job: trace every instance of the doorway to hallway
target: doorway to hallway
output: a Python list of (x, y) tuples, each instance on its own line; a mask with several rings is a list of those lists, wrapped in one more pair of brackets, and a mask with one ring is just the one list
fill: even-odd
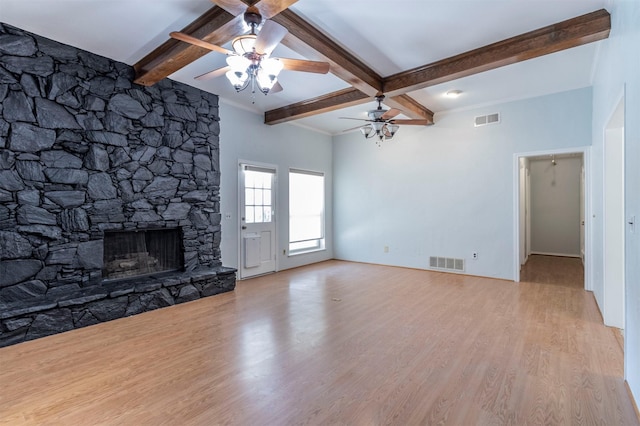
[(514, 276), (515, 281), (523, 281), (524, 267), (532, 255), (547, 257), (570, 258), (576, 259), (581, 268), (582, 288), (590, 289), (588, 285), (589, 258), (588, 245), (590, 240), (588, 230), (587, 216), (588, 194), (586, 190), (588, 175), (587, 147), (573, 150), (529, 153), (516, 156), (517, 173), (514, 174), (517, 183), (514, 210), (516, 214)]

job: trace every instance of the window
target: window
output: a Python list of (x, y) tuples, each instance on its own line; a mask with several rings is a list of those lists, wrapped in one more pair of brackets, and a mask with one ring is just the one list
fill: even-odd
[(259, 170), (253, 170), (247, 167), (244, 171), (245, 177), (245, 219), (246, 223), (268, 223), (272, 221), (272, 181), (273, 173)]
[(289, 173), (289, 253), (293, 254), (324, 249), (324, 173), (292, 169)]

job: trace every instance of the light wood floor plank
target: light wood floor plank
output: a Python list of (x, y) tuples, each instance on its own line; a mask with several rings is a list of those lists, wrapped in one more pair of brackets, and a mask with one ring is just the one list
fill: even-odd
[(236, 291), (0, 349), (0, 424), (131, 425), (289, 425), (293, 424), (402, 425), (437, 424), (464, 425), (582, 424), (639, 425), (623, 381), (623, 353), (614, 331), (604, 326), (592, 294), (583, 290), (580, 260), (533, 256), (523, 270), (522, 283), (382, 266), (332, 261), (239, 282)]

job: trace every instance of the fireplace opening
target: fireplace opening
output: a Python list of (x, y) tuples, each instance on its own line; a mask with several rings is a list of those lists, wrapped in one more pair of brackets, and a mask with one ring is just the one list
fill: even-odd
[(182, 240), (180, 229), (168, 229), (105, 232), (104, 239), (104, 259), (102, 273), (103, 278), (107, 280), (128, 278), (162, 272), (176, 271), (183, 269)]

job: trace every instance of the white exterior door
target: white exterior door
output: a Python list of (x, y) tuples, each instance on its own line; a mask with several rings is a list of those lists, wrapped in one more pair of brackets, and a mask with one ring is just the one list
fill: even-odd
[(275, 271), (276, 241), (275, 194), (275, 186), (276, 168), (241, 163), (239, 175), (239, 205), (240, 243), (239, 275), (242, 279)]

